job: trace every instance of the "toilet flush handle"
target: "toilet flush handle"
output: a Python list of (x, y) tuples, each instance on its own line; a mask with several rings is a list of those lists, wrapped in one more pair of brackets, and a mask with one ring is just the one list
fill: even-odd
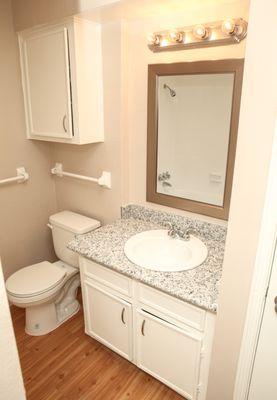
[(50, 223), (49, 223), (47, 223), (47, 227), (49, 227), (52, 231), (53, 227)]

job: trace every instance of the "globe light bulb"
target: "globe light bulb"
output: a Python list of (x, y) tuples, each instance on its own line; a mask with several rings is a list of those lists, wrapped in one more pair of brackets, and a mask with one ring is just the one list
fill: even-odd
[(205, 39), (209, 37), (209, 30), (203, 25), (196, 25), (193, 30), (193, 35), (198, 39)]
[(236, 24), (234, 20), (232, 19), (228, 19), (224, 21), (223, 20), (222, 27), (222, 31), (227, 35), (234, 35), (236, 32)]
[(175, 31), (171, 31), (169, 35), (172, 42), (179, 42), (179, 43), (183, 41), (183, 33), (181, 32)]
[(167, 38), (165, 37), (161, 39), (160, 44), (161, 47), (165, 47), (169, 45), (169, 42)]
[(149, 45), (158, 45), (160, 44), (161, 38), (159, 35), (154, 34), (150, 34), (148, 37), (148, 41)]

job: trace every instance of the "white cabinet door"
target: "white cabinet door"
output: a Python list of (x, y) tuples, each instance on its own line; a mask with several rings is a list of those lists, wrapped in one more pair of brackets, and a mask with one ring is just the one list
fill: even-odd
[(83, 286), (85, 315), (86, 333), (98, 340), (118, 353), (129, 360), (132, 360), (132, 336), (133, 332), (132, 325), (132, 305), (120, 298), (108, 293), (104, 290), (95, 285), (89, 281), (85, 280)]
[(35, 32), (21, 39), (21, 52), (23, 71), (23, 77), (25, 102), (27, 125), (28, 136), (32, 138), (34, 136), (61, 138), (71, 138), (73, 134), (71, 104), (70, 70), (69, 59), (68, 38), (67, 29), (64, 27), (57, 27), (41, 32)]
[(200, 364), (201, 344), (201, 335), (197, 333), (192, 333), (189, 329), (186, 331), (155, 316), (141, 310), (137, 312), (137, 366), (152, 375), (189, 399), (197, 399)]

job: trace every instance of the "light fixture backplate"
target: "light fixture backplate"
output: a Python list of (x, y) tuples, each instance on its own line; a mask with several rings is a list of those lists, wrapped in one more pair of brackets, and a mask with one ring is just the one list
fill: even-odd
[(223, 21), (218, 21), (206, 23), (196, 24), (197, 25), (202, 25), (209, 29), (210, 33), (208, 37), (203, 39), (199, 39), (194, 36), (193, 31), (195, 25), (185, 27), (175, 28), (174, 27), (174, 31), (183, 33), (183, 38), (182, 42), (178, 42), (170, 40), (170, 34), (173, 30), (168, 30), (164, 31), (154, 32), (153, 35), (159, 35), (162, 39), (160, 43), (166, 43), (166, 45), (162, 45), (148, 44), (149, 49), (154, 52), (183, 50), (188, 49), (204, 47), (220, 46), (240, 43), (247, 35), (247, 22), (241, 18), (233, 18), (236, 24), (242, 27), (240, 35), (232, 34), (234, 35), (229, 35), (225, 34), (222, 30), (222, 25)]

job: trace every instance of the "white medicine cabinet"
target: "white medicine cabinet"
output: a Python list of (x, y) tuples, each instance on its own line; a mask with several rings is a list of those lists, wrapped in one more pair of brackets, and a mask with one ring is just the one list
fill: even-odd
[(26, 122), (27, 138), (33, 139), (76, 144), (104, 142), (103, 103), (102, 50), (100, 25), (84, 19), (73, 17), (59, 23), (37, 27), (23, 31), (18, 34), (19, 38), (20, 55)]

